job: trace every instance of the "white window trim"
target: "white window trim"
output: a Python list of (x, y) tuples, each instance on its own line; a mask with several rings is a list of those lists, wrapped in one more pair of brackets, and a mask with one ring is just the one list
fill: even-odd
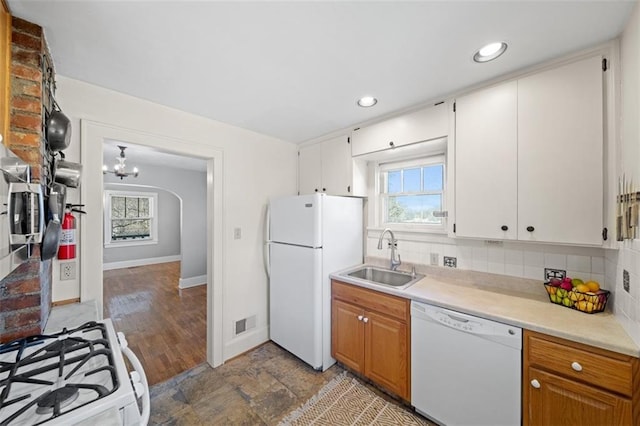
[[(103, 238), (105, 248), (111, 248), (137, 246), (151, 245), (158, 244), (158, 193), (150, 192), (142, 192), (115, 190), (106, 190), (104, 191)], [(151, 202), (150, 211), (152, 212), (151, 229), (151, 238), (126, 240), (111, 240), (111, 198), (115, 196), (132, 197), (147, 197), (151, 198)]]
[(382, 173), (386, 171), (401, 168), (409, 168), (415, 166), (443, 163), (443, 177), (442, 206), (443, 210), (447, 210), (448, 173), (446, 152), (440, 151), (432, 154), (412, 159), (400, 160), (402, 159), (385, 162), (377, 162), (374, 169), (374, 174), (375, 184), (374, 188), (375, 218), (375, 227), (369, 227), (368, 230), (381, 230), (387, 228), (397, 231), (411, 233), (447, 234), (447, 217), (442, 218), (442, 222), (438, 225), (426, 224), (416, 224), (384, 222), (383, 202)]

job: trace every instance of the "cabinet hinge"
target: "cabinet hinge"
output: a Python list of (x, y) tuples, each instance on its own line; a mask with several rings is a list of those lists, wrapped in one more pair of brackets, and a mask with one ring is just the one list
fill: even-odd
[(603, 71), (607, 71), (608, 67), (608, 62), (606, 58), (603, 58), (602, 61), (602, 69)]
[(453, 112), (456, 112), (456, 104), (454, 101), (453, 106)]
[(347, 138), (347, 143), (350, 144), (350, 137)]
[(607, 241), (608, 237), (608, 229), (605, 227), (602, 232), (602, 237), (604, 241)]
[(456, 225), (454, 222), (453, 227), (453, 232), (456, 233)]
[(351, 192), (351, 188), (349, 185), (347, 188), (347, 192), (351, 193), (349, 192)]

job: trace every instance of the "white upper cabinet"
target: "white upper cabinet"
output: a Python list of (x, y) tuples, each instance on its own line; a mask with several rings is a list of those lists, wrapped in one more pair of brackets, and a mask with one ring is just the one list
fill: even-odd
[(341, 136), (312, 145), (301, 147), (299, 151), (299, 194), (309, 194), (317, 192), (322, 192), (332, 195), (352, 195), (352, 164), (350, 144), (347, 136)]
[(518, 80), (518, 213), (519, 239), (529, 241), (563, 242), (578, 244), (602, 244), (603, 212), (603, 73), (601, 66), (602, 56), (596, 56)]
[(449, 128), (447, 109), (445, 102), (437, 105), (390, 119), (365, 127), (354, 130), (351, 135), (352, 149), (352, 155), (357, 156), (387, 149), (447, 136)]
[(517, 154), (517, 82), (512, 81), (467, 95), (456, 100), (455, 200), (456, 212), (456, 236), (496, 239), (517, 239)]
[(299, 148), (299, 153), (298, 164), (299, 186), (298, 190), (300, 194), (310, 194), (316, 192), (320, 192), (322, 188), (322, 144), (315, 144)]
[(456, 100), (455, 199), (456, 236), (492, 239), (504, 239), (585, 245), (602, 245), (603, 213), (603, 79), (600, 56), (595, 56), (476, 92)]

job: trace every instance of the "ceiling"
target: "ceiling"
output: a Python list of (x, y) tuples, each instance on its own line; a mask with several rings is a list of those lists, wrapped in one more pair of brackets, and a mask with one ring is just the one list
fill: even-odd
[(150, 147), (141, 145), (136, 145), (116, 140), (106, 139), (103, 143), (103, 158), (106, 165), (110, 168), (119, 161), (116, 160), (120, 155), (120, 150), (117, 146), (125, 146), (126, 168), (131, 171), (136, 165), (142, 174), (145, 165), (150, 165), (153, 167), (166, 167), (205, 172), (207, 171), (207, 162), (205, 159), (173, 154)]
[[(270, 2), (220, 1), (7, 0), (14, 15), (43, 26), (59, 74), (289, 141), (297, 143), (448, 95), (459, 90), (530, 65), (613, 39), (621, 32), (633, 8), (633, 1), (411, 1), (407, 2), (355, 1)], [(472, 62), (473, 53), (487, 42), (507, 41), (509, 50), (497, 60), (482, 65)], [(356, 107), (356, 100), (363, 95), (375, 95), (380, 101), (374, 108)]]

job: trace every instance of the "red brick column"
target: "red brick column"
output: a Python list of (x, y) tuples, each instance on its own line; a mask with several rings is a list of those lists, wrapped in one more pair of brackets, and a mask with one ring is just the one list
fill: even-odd
[[(32, 181), (40, 182), (45, 161), (45, 149), (42, 124), (44, 113), (43, 103), (44, 101), (42, 67), (43, 55), (48, 55), (42, 27), (12, 16), (10, 96), (10, 131), (6, 145), (21, 159), (31, 165)], [(38, 247), (34, 247), (33, 254), (28, 260), (0, 282), (0, 344), (21, 337), (42, 332), (46, 323), (51, 305), (51, 261), (41, 262)]]

